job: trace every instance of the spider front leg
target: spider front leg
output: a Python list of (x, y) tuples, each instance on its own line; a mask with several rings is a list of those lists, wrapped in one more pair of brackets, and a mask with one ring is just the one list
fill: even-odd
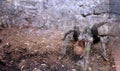
[(104, 40), (101, 36), (100, 39), (102, 52), (102, 55), (105, 60), (107, 61), (108, 59), (106, 53), (105, 45)]
[[(84, 48), (85, 51), (83, 53), (83, 58), (76, 63), (79, 67), (80, 65), (84, 71), (88, 71), (87, 70), (89, 66), (89, 60), (90, 60), (89, 56), (91, 47), (91, 43), (90, 42), (86, 42), (85, 45), (85, 50)], [(80, 57), (81, 57), (81, 56), (80, 55)]]
[(86, 45), (86, 53), (85, 57), (84, 70), (86, 71), (88, 69), (90, 60), (90, 56), (89, 58), (91, 47), (91, 42), (87, 42)]
[(62, 55), (66, 55), (66, 50), (67, 46), (71, 39), (72, 40), (73, 40), (73, 36), (74, 35), (70, 34), (63, 40), (62, 44), (62, 48), (61, 53)]

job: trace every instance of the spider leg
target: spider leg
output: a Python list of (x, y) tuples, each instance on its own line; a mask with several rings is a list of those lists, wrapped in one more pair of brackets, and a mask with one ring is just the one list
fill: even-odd
[(102, 51), (102, 55), (105, 60), (109, 60), (107, 58), (105, 46), (104, 40), (101, 36), (100, 38), (101, 47)]
[(73, 39), (73, 33), (72, 32), (68, 34), (62, 43), (62, 49), (61, 54), (66, 55), (66, 50), (67, 46), (71, 39), (72, 41)]

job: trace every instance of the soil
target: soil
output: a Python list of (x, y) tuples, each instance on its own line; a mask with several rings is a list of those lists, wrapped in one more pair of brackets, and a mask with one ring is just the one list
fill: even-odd
[(113, 41), (113, 43), (111, 43), (113, 56), (115, 60), (116, 70), (117, 71), (119, 71), (120, 69), (120, 28), (116, 28), (118, 29), (117, 34), (117, 39), (112, 39)]
[[(56, 29), (54, 31), (52, 30), (41, 30), (33, 28), (15, 28), (11, 27), (13, 28), (8, 28), (1, 30), (0, 31), (0, 71), (83, 71), (81, 67), (77, 65), (76, 64), (76, 63), (79, 59), (79, 57), (75, 55), (74, 54), (72, 50), (72, 46), (68, 48), (68, 50), (66, 55), (63, 59), (60, 53), (62, 41), (61, 40), (62, 37), (64, 32)], [(115, 64), (112, 53), (111, 52), (111, 46), (107, 45), (106, 49), (107, 51), (107, 53), (108, 61), (105, 61), (101, 56), (101, 54), (99, 44), (98, 44), (91, 50), (90, 57), (90, 63), (88, 71), (116, 71), (115, 68), (116, 70)]]

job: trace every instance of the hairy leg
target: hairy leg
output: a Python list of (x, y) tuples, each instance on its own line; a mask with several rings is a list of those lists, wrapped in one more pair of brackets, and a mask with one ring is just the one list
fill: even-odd
[(62, 49), (61, 54), (65, 55), (66, 53), (66, 49), (68, 44), (70, 40), (73, 40), (73, 33), (71, 33), (63, 40), (62, 45)]
[(88, 69), (89, 65), (89, 56), (90, 52), (91, 42), (86, 42), (86, 45), (84, 55), (82, 60), (80, 60), (76, 63), (77, 65), (82, 67), (84, 71), (86, 71)]
[(100, 36), (100, 40), (102, 52), (102, 56), (103, 56), (105, 60), (109, 60), (107, 58), (105, 46), (104, 39), (101, 37)]

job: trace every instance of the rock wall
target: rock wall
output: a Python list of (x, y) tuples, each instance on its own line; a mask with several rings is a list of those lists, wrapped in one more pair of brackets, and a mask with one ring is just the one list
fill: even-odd
[(111, 17), (115, 17), (117, 22), (120, 22), (120, 18), (119, 20), (120, 16), (120, 0), (110, 0), (110, 8), (109, 6)]
[[(111, 1), (113, 3), (112, 1), (108, 0), (7, 0), (2, 3), (1, 1), (0, 4), (1, 2), (4, 6), (4, 2), (6, 3), (5, 5), (8, 10), (7, 9), (7, 14), (2, 14), (1, 18), (5, 18), (7, 17), (8, 22), (6, 23), (11, 24), (13, 24), (21, 26), (28, 26), (28, 25), (36, 27), (40, 29), (49, 29), (54, 28), (66, 30), (73, 27), (75, 25), (82, 27), (84, 27), (93, 24), (101, 22), (116, 19), (112, 17), (114, 16), (110, 16), (110, 11), (114, 10), (114, 9), (113, 5), (110, 5)], [(116, 6), (115, 7), (116, 9)], [(9, 12), (11, 13), (8, 13)]]

